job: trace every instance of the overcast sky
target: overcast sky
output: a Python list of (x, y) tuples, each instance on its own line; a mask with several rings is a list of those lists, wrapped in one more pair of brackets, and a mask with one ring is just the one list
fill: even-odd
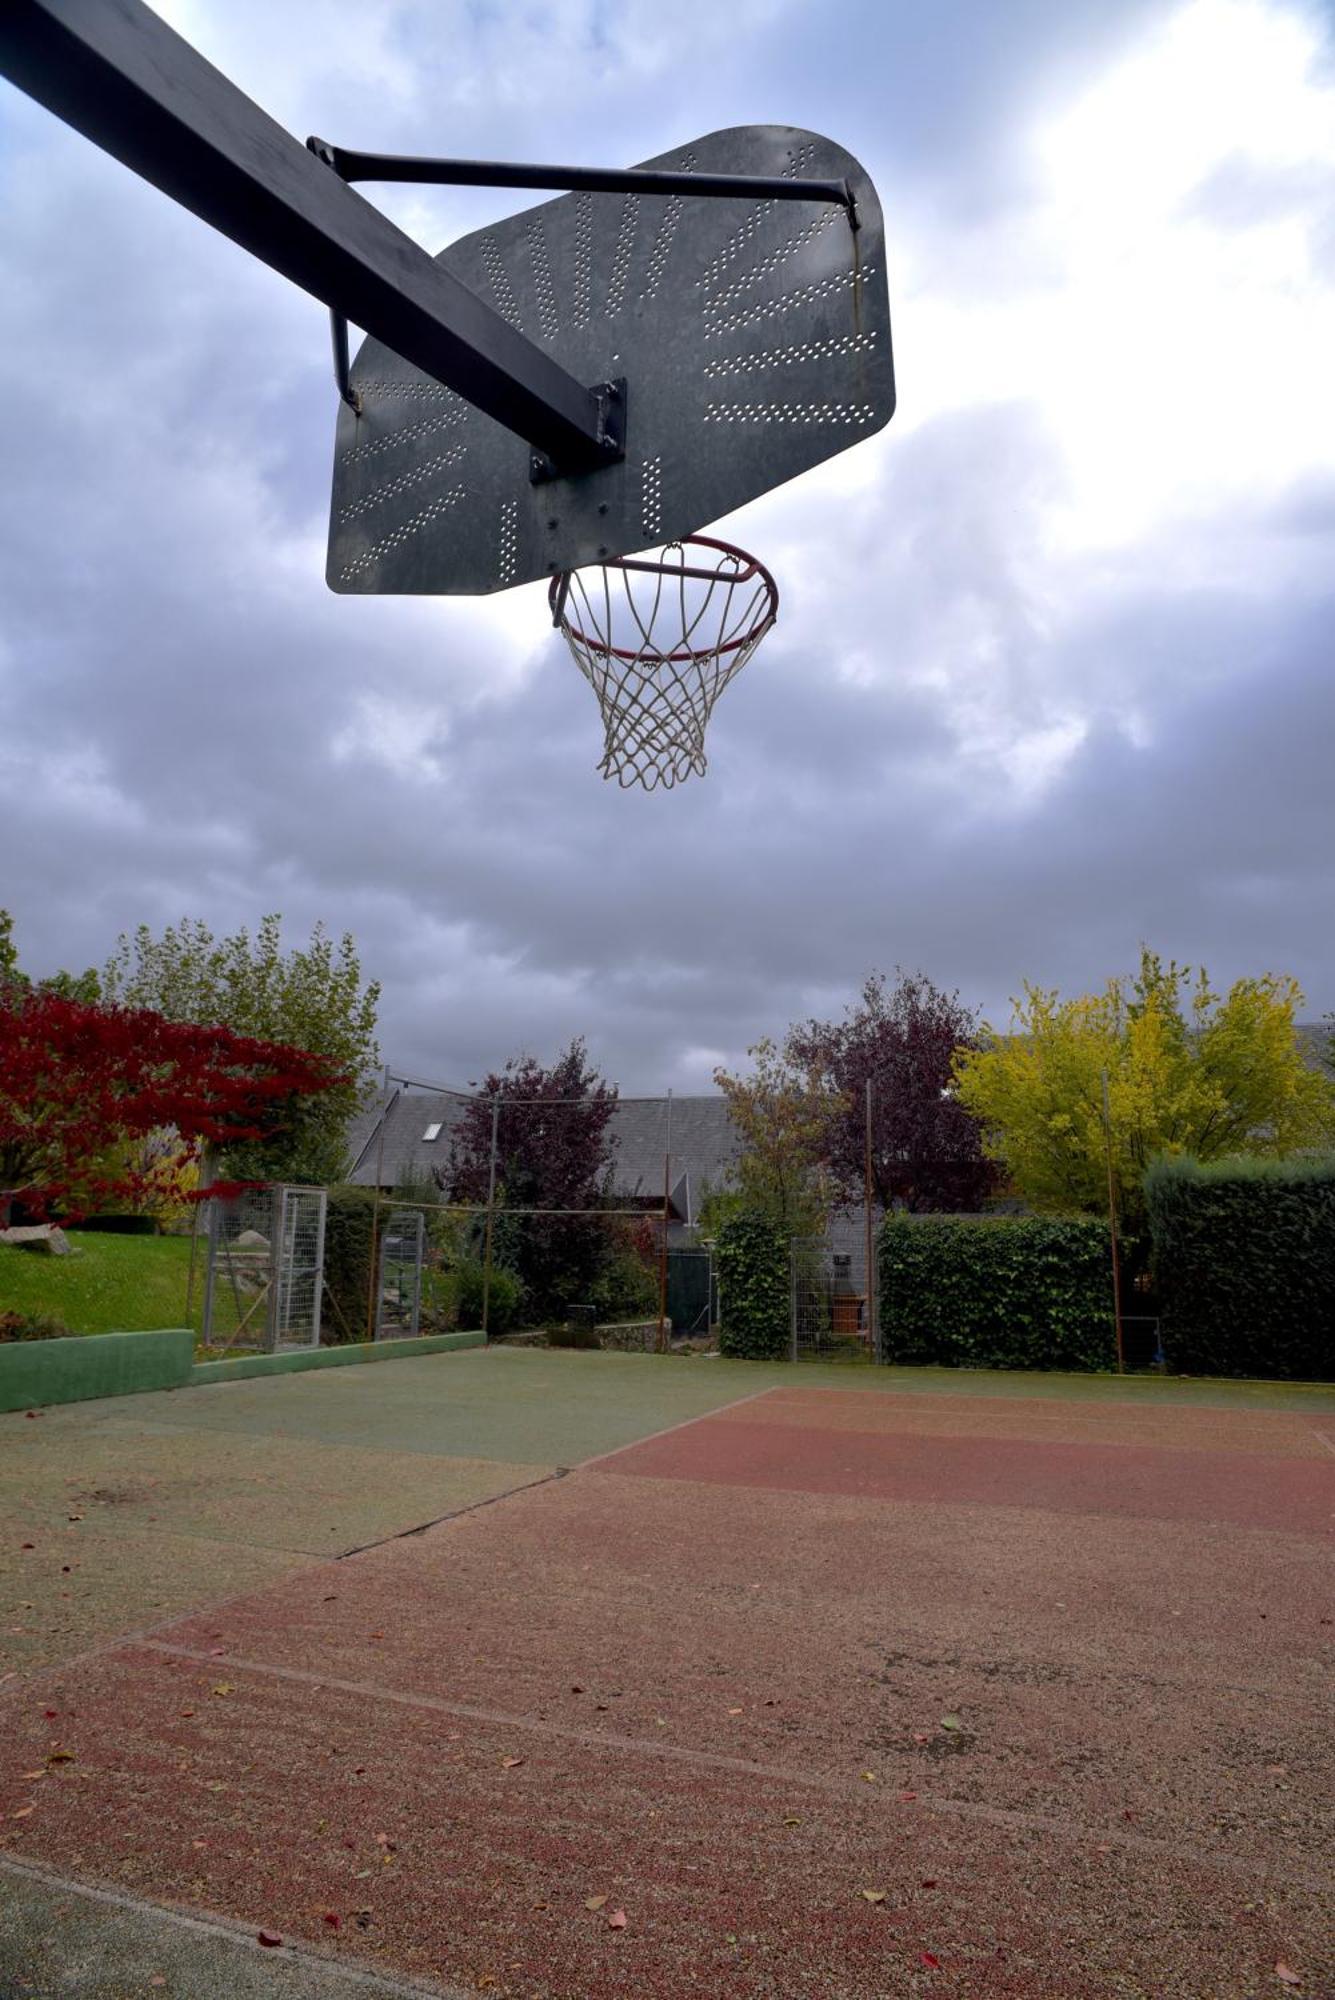
[[(546, 1060), (575, 1032), (623, 1089), (699, 1088), (761, 1036), (811, 1013), (838, 1013), (871, 968), (919, 968), (1002, 1024), (1022, 979), (1077, 993), (1135, 965), (1140, 939), (1227, 980), (1272, 969), (1299, 977), (1312, 1019), (1335, 1005), (1335, 16), (1312, 0), (935, 0), (730, 0), (420, 0), (183, 0), (160, 11), (288, 129), (384, 150), (628, 164), (728, 124), (775, 121), (827, 132), (866, 163), (884, 204), (900, 408), (878, 438), (730, 519), (728, 529), (778, 572), (784, 618), (715, 712), (707, 776), (653, 797), (603, 782), (595, 701), (545, 619), (540, 585), (485, 601), (332, 597), (322, 580), (335, 403), (324, 310), (19, 96), (0, 85), (0, 326), (8, 403), (0, 500), (0, 892), (30, 971), (102, 962), (122, 929), (198, 915), (222, 932), (280, 909), (295, 943), (317, 918), (357, 936), (366, 972), (383, 980), (383, 1053), (405, 1072), (464, 1084), (522, 1047)], [(388, 189), (375, 196), (432, 251), (526, 197)]]

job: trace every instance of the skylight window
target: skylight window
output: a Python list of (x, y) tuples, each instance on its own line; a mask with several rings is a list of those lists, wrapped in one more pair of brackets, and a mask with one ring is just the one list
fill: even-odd
[(442, 1127), (442, 1122), (434, 1122), (428, 1125), (423, 1135), (423, 1142), (433, 1142), (439, 1137)]

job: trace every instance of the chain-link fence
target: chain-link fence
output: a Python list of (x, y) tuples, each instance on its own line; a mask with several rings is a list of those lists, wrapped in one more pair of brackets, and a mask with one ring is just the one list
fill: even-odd
[(869, 1260), (865, 1229), (833, 1225), (825, 1238), (793, 1238), (790, 1247), (790, 1350), (793, 1361), (861, 1351), (875, 1359), (879, 1353), (878, 1324), (874, 1252)]

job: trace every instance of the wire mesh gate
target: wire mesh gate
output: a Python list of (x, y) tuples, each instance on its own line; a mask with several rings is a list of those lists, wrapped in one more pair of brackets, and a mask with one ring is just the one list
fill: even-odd
[(875, 1358), (879, 1356), (878, 1321), (874, 1256), (869, 1264), (864, 1233), (851, 1230), (816, 1239), (793, 1238), (790, 1245), (790, 1354), (792, 1359), (819, 1357), (855, 1345)]
[(374, 1339), (419, 1337), (421, 1329), (420, 1321), (425, 1240), (425, 1216), (420, 1209), (393, 1209), (384, 1226), (380, 1242)]
[(210, 1200), (206, 1206), (206, 1254), (201, 1335), (205, 1345), (253, 1347), (272, 1352), (320, 1345), (327, 1196), (324, 1189), (282, 1185)]

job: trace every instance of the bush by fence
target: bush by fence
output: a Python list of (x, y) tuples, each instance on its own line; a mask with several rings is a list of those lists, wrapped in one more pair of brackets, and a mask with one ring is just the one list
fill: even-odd
[(1145, 1185), (1166, 1357), (1173, 1372), (1335, 1380), (1335, 1161), (1239, 1159), (1202, 1164), (1190, 1159), (1161, 1160), (1147, 1173)]
[(327, 1308), (323, 1316), (322, 1344), (333, 1345), (366, 1340), (372, 1283), (372, 1241), (376, 1203), (375, 1190), (353, 1185), (340, 1185), (328, 1189), (324, 1253), (324, 1277)]
[(1112, 1369), (1116, 1364), (1108, 1231), (1100, 1222), (1039, 1217), (999, 1218), (890, 1216), (882, 1228), (879, 1247), (880, 1308), (883, 1358), (902, 1364), (1078, 1370)]
[(739, 1358), (774, 1359), (787, 1353), (790, 1337), (789, 1259), (787, 1243), (781, 1233), (763, 1216), (745, 1210), (721, 1224), (716, 1240), (716, 1268), (718, 1277), (720, 1318), (719, 1345), (721, 1354)]

